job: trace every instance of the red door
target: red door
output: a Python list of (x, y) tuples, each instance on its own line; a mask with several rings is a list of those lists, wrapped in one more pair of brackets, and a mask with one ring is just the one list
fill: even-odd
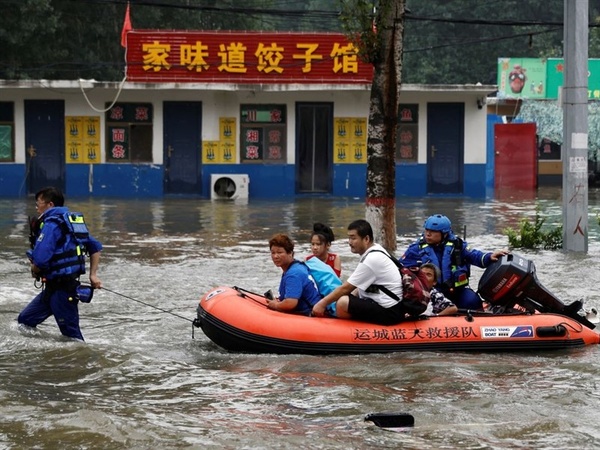
[(494, 135), (495, 163), (495, 190), (535, 190), (537, 186), (537, 159), (536, 136), (536, 123), (513, 123), (511, 124), (494, 124)]

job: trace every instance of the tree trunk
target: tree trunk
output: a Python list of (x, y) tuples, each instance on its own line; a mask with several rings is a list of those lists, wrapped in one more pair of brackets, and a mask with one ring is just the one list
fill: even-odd
[(391, 252), (396, 251), (395, 188), (396, 173), (395, 156), (396, 129), (402, 66), (404, 14), (405, 8), (405, 0), (381, 0), (377, 18), (377, 31), (380, 35), (379, 57), (374, 59), (374, 74), (371, 91), (367, 149), (367, 181), (366, 204), (366, 220), (372, 225), (375, 241)]

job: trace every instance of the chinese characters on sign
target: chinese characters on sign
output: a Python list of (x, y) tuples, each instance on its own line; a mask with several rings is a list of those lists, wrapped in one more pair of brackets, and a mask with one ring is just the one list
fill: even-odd
[(396, 140), (396, 158), (397, 162), (418, 162), (418, 104), (400, 104), (398, 111), (398, 120)]
[(334, 118), (334, 163), (367, 163), (367, 118)]
[(538, 160), (552, 160), (561, 161), (561, 145), (554, 142), (547, 138), (538, 138)]
[(372, 65), (360, 61), (357, 50), (342, 33), (278, 33), (244, 32), (219, 33), (213, 32), (154, 31), (134, 30), (127, 34), (127, 77), (129, 81), (225, 82), (276, 83), (308, 82), (315, 83), (371, 83), (373, 70)]
[(241, 123), (240, 127), (241, 155), (242, 162), (254, 162), (285, 163), (287, 158), (286, 133), (286, 105), (241, 105)]
[[(565, 65), (563, 58), (548, 58), (547, 63), (547, 73), (546, 77), (547, 91), (546, 98), (559, 98), (559, 93), (564, 85)], [(589, 58), (587, 66), (588, 80), (588, 100), (600, 100), (600, 59), (596, 58)]]
[(357, 328), (353, 330), (353, 341), (394, 341), (444, 339), (455, 339), (480, 338), (471, 326), (459, 327), (430, 327), (412, 329), (398, 328), (391, 329), (381, 328), (365, 328), (361, 329)]
[(65, 116), (65, 155), (67, 163), (100, 163), (100, 137), (99, 133), (100, 127), (100, 117), (96, 116)]
[[(109, 162), (129, 162), (133, 161), (152, 162), (152, 156), (151, 152), (153, 112), (152, 105), (147, 103), (116, 103), (111, 109), (106, 112), (107, 136), (107, 147), (106, 160)], [(133, 144), (134, 138), (138, 145), (137, 147)]]

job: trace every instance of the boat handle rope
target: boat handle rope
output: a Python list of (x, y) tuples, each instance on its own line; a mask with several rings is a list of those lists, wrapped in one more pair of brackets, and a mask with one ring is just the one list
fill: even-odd
[(573, 324), (566, 322), (562, 322), (557, 325), (561, 325), (567, 328), (567, 333), (569, 328), (573, 331), (580, 333), (583, 331), (584, 327), (584, 325), (578, 322), (575, 323), (580, 326), (578, 330)]
[(248, 298), (264, 306), (266, 306), (266, 304), (259, 300), (255, 298), (251, 297), (245, 294), (249, 294), (266, 299), (266, 295), (256, 293), (243, 288), (237, 286), (233, 286), (232, 288), (239, 292), (244, 298)]

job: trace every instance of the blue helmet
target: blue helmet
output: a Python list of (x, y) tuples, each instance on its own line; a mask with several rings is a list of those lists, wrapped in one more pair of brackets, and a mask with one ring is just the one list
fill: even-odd
[(435, 231), (439, 231), (443, 234), (449, 233), (451, 230), (451, 223), (449, 219), (445, 216), (440, 214), (436, 214), (431, 216), (425, 221), (424, 226), (425, 229)]

